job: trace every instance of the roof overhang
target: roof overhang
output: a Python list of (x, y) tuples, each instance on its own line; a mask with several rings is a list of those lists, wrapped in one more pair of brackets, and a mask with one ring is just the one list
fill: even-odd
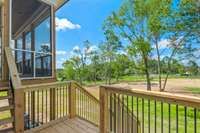
[(41, 1), (49, 5), (54, 6), (56, 10), (59, 8), (64, 4), (70, 0), (38, 0)]

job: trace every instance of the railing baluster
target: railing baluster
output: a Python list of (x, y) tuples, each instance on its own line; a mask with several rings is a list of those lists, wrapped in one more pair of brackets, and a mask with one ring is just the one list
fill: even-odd
[(198, 109), (194, 108), (194, 133), (197, 133), (197, 110)]
[(117, 118), (116, 120), (117, 115), (116, 110), (116, 94), (114, 92), (114, 132), (116, 133), (116, 122)]
[[(133, 117), (134, 115), (134, 97), (132, 95), (131, 99), (131, 103), (132, 115)], [(133, 124), (133, 118), (132, 116), (131, 124), (132, 125), (131, 128), (131, 132), (133, 133), (133, 127), (134, 129)]]
[(28, 128), (30, 129), (31, 128), (30, 125), (31, 120), (30, 117), (30, 113), (31, 115), (30, 110), (30, 91), (28, 91)]
[(61, 100), (62, 96), (61, 91), (61, 87), (59, 87), (59, 94), (60, 100), (59, 98), (60, 108), (59, 106), (60, 110), (60, 113), (59, 114), (61, 119), (62, 115), (62, 102), (61, 104), (62, 98)]
[(167, 133), (171, 133), (171, 104), (169, 102), (168, 107), (168, 130), (169, 132)]
[(58, 98), (58, 88), (56, 88), (56, 115), (58, 120), (59, 116), (59, 112), (57, 111), (59, 111), (58, 108), (59, 110), (58, 105), (59, 105)]
[(122, 133), (124, 133), (124, 95), (122, 95)]
[(62, 96), (63, 103), (62, 107), (63, 105), (63, 118), (65, 115), (65, 102), (64, 98), (65, 96), (64, 91), (64, 87), (62, 85), (62, 89), (63, 97)]
[[(139, 112), (138, 105), (139, 107), (138, 102), (138, 96), (136, 99), (137, 112), (137, 122), (138, 124), (139, 122)], [(139, 128), (137, 123), (137, 132), (138, 132)]]
[(179, 119), (178, 115), (179, 117), (178, 112), (178, 105), (176, 105), (176, 133), (180, 132), (179, 131), (179, 124), (178, 126), (179, 122), (178, 123)]
[(37, 123), (38, 125), (36, 126), (39, 126), (39, 120), (40, 122), (39, 117), (39, 102), (40, 104), (39, 99), (39, 89), (37, 92)]
[(142, 97), (142, 133), (144, 133), (144, 99)]
[(150, 133), (150, 123), (151, 125), (150, 120), (150, 99), (148, 99), (148, 133)]
[(163, 133), (164, 129), (163, 131), (163, 125), (164, 127), (163, 122), (163, 102), (161, 100), (161, 133)]
[(187, 133), (187, 107), (184, 107), (184, 133)]
[(112, 93), (110, 93), (110, 129), (112, 133), (112, 108), (113, 110), (112, 103)]
[(46, 117), (45, 115), (46, 119), (45, 117), (46, 121), (47, 124), (48, 119), (47, 121), (48, 115), (47, 116), (48, 111), (47, 113), (48, 107), (48, 100), (47, 89), (46, 92)]
[(44, 99), (43, 101), (44, 97), (43, 94), (44, 96), (43, 91), (42, 89), (42, 98), (41, 96), (42, 100), (42, 125), (44, 123), (43, 116), (43, 109), (44, 107), (43, 108), (44, 104)]
[(154, 104), (154, 114), (155, 112), (154, 117), (154, 132), (157, 133), (157, 103), (155, 99)]
[(128, 105), (129, 107), (128, 95), (127, 96), (127, 103), (126, 107), (127, 113), (126, 118), (127, 116), (127, 125), (126, 129), (127, 127), (127, 132), (129, 133), (130, 132), (129, 129), (129, 113), (128, 109), (129, 111)]

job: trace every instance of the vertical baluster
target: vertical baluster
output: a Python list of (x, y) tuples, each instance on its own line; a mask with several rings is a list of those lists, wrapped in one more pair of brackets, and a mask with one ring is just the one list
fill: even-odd
[(124, 95), (122, 95), (122, 133), (124, 133)]
[(144, 133), (144, 99), (142, 97), (142, 133)]
[(150, 133), (150, 123), (151, 125), (150, 120), (150, 99), (148, 99), (148, 133)]
[(58, 100), (59, 102), (58, 97), (58, 88), (56, 88), (56, 110), (57, 120), (59, 117), (59, 106), (58, 108), (59, 104)]
[(132, 115), (131, 126), (131, 133), (133, 133), (133, 122), (134, 110), (134, 97), (132, 95), (131, 100), (131, 105), (132, 109), (131, 107), (132, 111)]
[(163, 133), (163, 102), (161, 100), (161, 133)]
[(39, 120), (40, 122), (39, 117), (39, 102), (40, 104), (39, 99), (39, 89), (37, 92), (37, 123), (39, 127)]
[(118, 127), (117, 132), (120, 133), (121, 131), (121, 113), (120, 100), (120, 94), (118, 94), (118, 101), (117, 99), (118, 104), (117, 102), (118, 106), (117, 110), (118, 112), (118, 116), (117, 114), (118, 118), (117, 127)]
[(80, 90), (81, 96), (81, 109), (80, 107), (81, 111), (81, 117), (83, 117), (83, 108), (82, 110), (83, 106), (83, 99), (82, 92)]
[(129, 129), (129, 113), (128, 109), (129, 111), (128, 105), (129, 107), (128, 95), (127, 96), (127, 102), (126, 100), (127, 104), (126, 108), (127, 107), (126, 109), (127, 111), (126, 114), (127, 112), (126, 118), (127, 116), (127, 126), (126, 129), (127, 127), (127, 132), (129, 133), (130, 132)]
[(113, 129), (112, 131), (112, 124), (113, 126), (112, 121), (112, 108), (113, 110), (112, 101), (112, 93), (110, 93), (110, 129), (112, 133)]
[(187, 133), (187, 107), (185, 105), (184, 110), (184, 133)]
[(63, 108), (63, 117), (65, 114), (65, 102), (64, 98), (65, 100), (64, 96), (65, 98), (64, 91), (64, 85), (62, 88), (63, 98), (62, 96), (63, 100), (62, 98), (63, 102), (63, 106), (62, 104)]
[(179, 131), (179, 126), (178, 123), (179, 125), (178, 120), (179, 122), (178, 113), (178, 105), (176, 105), (176, 133), (180, 132)]
[(68, 116), (68, 108), (69, 110), (68, 106), (69, 108), (68, 97), (68, 86), (70, 85), (67, 85), (65, 89), (66, 90), (65, 94), (66, 92), (66, 116)]
[(43, 118), (43, 110), (44, 106), (43, 108), (44, 104), (43, 101), (44, 103), (43, 97), (44, 99), (43, 94), (44, 96), (43, 91), (42, 89), (42, 125), (44, 123)]
[(155, 99), (154, 104), (154, 115), (155, 113), (154, 118), (154, 132), (157, 133), (157, 103)]
[(138, 110), (139, 105), (138, 104), (138, 100), (139, 100), (137, 96), (136, 101), (137, 106), (136, 104), (137, 107), (137, 111), (136, 109), (137, 115), (137, 133), (139, 130), (138, 124), (139, 122), (139, 108)]
[(28, 93), (28, 129), (30, 129), (30, 120), (31, 122), (30, 117), (30, 113), (31, 115), (30, 110), (30, 91), (26, 92)]
[(171, 104), (169, 102), (168, 107), (168, 130), (169, 132), (168, 133), (172, 132), (171, 131)]
[(114, 92), (114, 133), (116, 133), (116, 119), (117, 115), (116, 110), (116, 94)]
[(46, 113), (45, 118), (46, 116), (45, 120), (46, 118), (46, 124), (47, 122), (47, 118), (48, 118), (47, 114), (48, 106), (48, 100), (47, 89), (46, 91)]
[(80, 102), (79, 99), (80, 101), (80, 92), (81, 91), (77, 90), (77, 102), (76, 100), (77, 104), (78, 108), (77, 106), (77, 112), (80, 117), (80, 104), (79, 106)]
[(198, 109), (194, 108), (194, 133), (197, 133), (197, 110)]
[(62, 88), (60, 85), (59, 90), (59, 94), (60, 100), (59, 98), (60, 107), (59, 107), (60, 109), (60, 113), (59, 114), (61, 119), (62, 115), (62, 98), (61, 100), (62, 96), (62, 93), (61, 95), (62, 92), (61, 93)]

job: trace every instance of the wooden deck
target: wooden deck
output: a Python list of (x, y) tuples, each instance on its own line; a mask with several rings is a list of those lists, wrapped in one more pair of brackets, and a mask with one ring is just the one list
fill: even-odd
[(55, 124), (51, 125), (46, 128), (40, 130), (34, 131), (29, 131), (32, 133), (99, 133), (99, 128), (92, 124), (84, 120), (77, 118), (73, 118), (75, 119), (69, 119), (61, 121)]

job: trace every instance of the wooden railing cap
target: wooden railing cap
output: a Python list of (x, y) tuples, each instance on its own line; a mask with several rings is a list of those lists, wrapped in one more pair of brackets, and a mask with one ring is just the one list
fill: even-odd
[(132, 96), (140, 97), (150, 99), (154, 99), (160, 101), (171, 103), (178, 104), (182, 104), (180, 105), (186, 106), (198, 108), (200, 108), (200, 99), (199, 97), (183, 95), (181, 94), (177, 94), (166, 92), (150, 91), (144, 90), (132, 89), (128, 89), (120, 87), (108, 86), (109, 85), (104, 85), (99, 87), (101, 88), (105, 88), (107, 91), (115, 93), (124, 94)]

